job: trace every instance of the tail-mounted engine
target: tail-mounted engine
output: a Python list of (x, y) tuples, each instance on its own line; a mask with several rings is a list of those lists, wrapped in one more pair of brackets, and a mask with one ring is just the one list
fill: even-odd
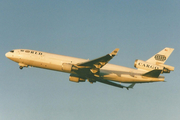
[(162, 73), (170, 73), (170, 71), (174, 71), (174, 67), (168, 65), (162, 64), (154, 64), (140, 60), (136, 59), (138, 60), (135, 60), (134, 67), (139, 69), (148, 70), (146, 71), (157, 70), (162, 70)]

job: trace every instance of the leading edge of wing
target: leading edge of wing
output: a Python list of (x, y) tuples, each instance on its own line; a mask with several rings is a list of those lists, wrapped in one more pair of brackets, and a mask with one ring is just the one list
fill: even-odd
[(120, 48), (116, 48), (116, 49), (111, 52), (111, 53), (101, 57), (85, 62), (76, 64), (78, 65), (76, 66), (87, 66), (85, 67), (89, 66), (90, 68), (94, 66), (96, 66), (96, 68), (100, 68), (104, 66), (106, 64), (118, 53), (119, 49)]

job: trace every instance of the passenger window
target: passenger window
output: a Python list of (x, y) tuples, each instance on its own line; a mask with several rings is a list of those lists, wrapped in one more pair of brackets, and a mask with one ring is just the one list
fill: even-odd
[(30, 53), (30, 51), (28, 50), (25, 51), (26, 53)]
[(34, 54), (34, 51), (31, 51), (32, 54)]
[(21, 50), (21, 52), (24, 52), (24, 50)]
[(37, 52), (34, 53), (37, 54)]

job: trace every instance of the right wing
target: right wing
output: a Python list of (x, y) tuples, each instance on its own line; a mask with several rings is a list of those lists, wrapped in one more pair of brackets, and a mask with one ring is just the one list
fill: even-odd
[(99, 79), (97, 80), (96, 81), (109, 85), (121, 88), (127, 88), (125, 89), (129, 90), (129, 88), (133, 88), (136, 83), (132, 83), (132, 84), (128, 86), (124, 86), (122, 85), (108, 80)]

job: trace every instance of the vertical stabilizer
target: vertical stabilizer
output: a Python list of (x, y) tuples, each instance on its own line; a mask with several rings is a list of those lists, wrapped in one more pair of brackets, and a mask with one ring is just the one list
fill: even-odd
[(173, 48), (169, 48), (167, 47), (163, 49), (163, 50), (156, 54), (152, 57), (145, 62), (147, 62), (155, 64), (164, 64), (165, 62), (171, 54), (172, 53), (174, 49)]

